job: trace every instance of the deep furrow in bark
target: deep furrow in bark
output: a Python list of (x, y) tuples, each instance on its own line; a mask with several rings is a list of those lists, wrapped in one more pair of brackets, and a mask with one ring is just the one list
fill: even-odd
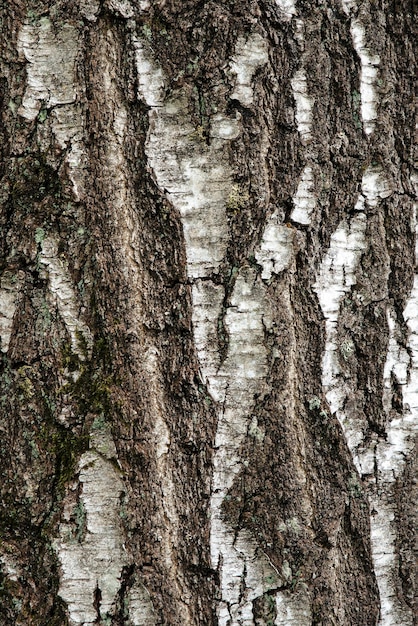
[[(163, 75), (146, 50), (146, 42), (135, 39), (140, 94), (151, 108), (150, 117), (151, 130), (148, 137), (146, 150), (158, 184), (166, 193), (183, 218), (189, 276), (192, 281), (194, 333), (202, 375), (210, 393), (220, 407), (215, 449), (212, 504), (211, 547), (213, 567), (220, 571), (222, 597), (219, 608), (219, 624), (253, 624), (253, 599), (281, 585), (279, 574), (266, 557), (258, 553), (257, 543), (243, 530), (236, 536), (222, 518), (221, 505), (242, 465), (238, 452), (247, 433), (254, 395), (263, 387), (266, 373), (266, 353), (263, 344), (264, 329), (270, 317), (263, 284), (251, 269), (239, 270), (225, 318), (229, 341), (226, 359), (221, 366), (216, 345), (217, 324), (224, 295), (224, 288), (204, 279), (217, 271), (225, 254), (228, 235), (225, 210), (232, 188), (232, 180), (227, 158), (220, 159), (225, 143), (240, 134), (240, 119), (229, 119), (220, 112), (215, 115), (212, 123), (210, 148), (199, 145), (193, 128), (188, 120), (185, 105), (179, 98), (166, 102), (162, 98)], [(266, 62), (265, 44), (258, 33), (238, 41), (230, 70), (236, 76), (235, 87), (231, 96), (248, 106), (252, 103), (252, 76), (256, 68)], [(272, 276), (270, 266), (278, 273), (287, 267), (291, 257), (291, 239), (287, 229), (274, 216), (264, 235), (260, 249), (255, 256), (260, 263), (265, 259), (263, 278)]]

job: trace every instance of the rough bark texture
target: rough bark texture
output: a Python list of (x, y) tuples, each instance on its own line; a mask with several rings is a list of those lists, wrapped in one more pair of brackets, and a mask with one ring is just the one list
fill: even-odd
[(234, 1), (146, 0), (13, 1), (1, 3), (0, 106), (1, 113), (0, 354), (0, 442), (2, 465), (0, 488), (0, 624), (22, 626), (143, 625), (296, 626), (411, 626), (417, 624), (416, 580), (418, 373), (417, 168), (414, 150), (417, 19), (413, 0), (238, 0)]

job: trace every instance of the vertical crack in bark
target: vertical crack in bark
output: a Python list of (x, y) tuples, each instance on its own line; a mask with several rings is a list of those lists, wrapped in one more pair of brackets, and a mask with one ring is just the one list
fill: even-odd
[[(338, 319), (340, 306), (344, 296), (356, 282), (355, 276), (359, 261), (366, 248), (365, 234), (366, 230), (365, 209), (378, 209), (380, 202), (392, 194), (393, 186), (387, 173), (379, 165), (368, 166), (362, 178), (362, 191), (354, 209), (360, 213), (349, 220), (341, 222), (331, 238), (329, 250), (324, 258), (315, 288), (326, 320), (326, 343), (323, 361), (323, 383), (331, 410), (336, 413), (342, 425), (353, 460), (359, 472), (364, 476), (375, 474), (376, 483), (368, 485), (371, 509), (371, 541), (375, 572), (379, 588), (381, 603), (381, 625), (388, 626), (393, 623), (410, 626), (412, 622), (411, 610), (397, 597), (398, 561), (396, 551), (395, 507), (392, 502), (394, 483), (410, 445), (408, 441), (417, 424), (416, 415), (404, 413), (403, 417), (388, 422), (386, 427), (387, 441), (367, 440), (368, 425), (350, 409), (347, 401), (351, 395), (350, 381), (345, 382), (341, 375), (340, 358), (348, 358), (348, 345), (338, 343)], [(373, 132), (377, 115), (377, 98), (374, 87), (377, 74), (378, 57), (370, 57), (365, 41), (364, 26), (357, 20), (353, 20), (351, 30), (354, 43), (362, 64), (361, 81), (362, 114), (365, 132), (369, 135)], [(390, 357), (393, 357), (393, 337), (394, 323), (388, 311), (390, 332), (389, 343)], [(404, 313), (408, 320), (409, 311), (416, 309), (414, 290)], [(385, 370), (386, 381), (392, 366), (387, 362)], [(347, 14), (354, 3), (344, 3)], [(402, 367), (402, 354), (401, 363), (397, 364), (398, 372)], [(356, 296), (361, 299), (361, 293)]]
[[(362, 187), (363, 196), (359, 197), (355, 208), (360, 213), (347, 222), (343, 221), (332, 236), (329, 250), (322, 263), (320, 273), (315, 287), (326, 321), (326, 342), (323, 360), (323, 383), (331, 410), (340, 421), (357, 469), (362, 476), (372, 475), (377, 471), (376, 482), (370, 493), (371, 514), (371, 542), (375, 569), (381, 600), (381, 625), (386, 626), (395, 623), (405, 626), (411, 626), (411, 612), (397, 600), (395, 581), (397, 577), (397, 560), (395, 543), (394, 510), (391, 502), (394, 481), (399, 474), (398, 466), (404, 463), (404, 455), (408, 450), (408, 440), (417, 425), (416, 416), (405, 414), (403, 418), (393, 420), (387, 424), (387, 442), (366, 441), (367, 424), (344, 406), (351, 395), (350, 381), (345, 382), (341, 374), (340, 360), (345, 346), (338, 342), (338, 318), (340, 305), (345, 295), (356, 282), (355, 274), (362, 254), (366, 249), (366, 216), (363, 209), (377, 207), (381, 199), (391, 195), (391, 188), (381, 169), (368, 169), (363, 176)], [(417, 306), (414, 291), (404, 314)], [(373, 467), (376, 462), (377, 469)]]
[[(389, 349), (384, 374), (386, 392), (383, 400), (387, 410), (390, 401), (389, 380), (394, 374), (399, 384), (404, 385), (404, 412), (402, 416), (386, 421), (386, 440), (375, 437), (368, 439), (368, 425), (356, 416), (348, 400), (351, 396), (350, 381), (341, 376), (340, 358), (348, 358), (348, 345), (338, 342), (338, 319), (340, 306), (344, 296), (356, 282), (355, 274), (361, 256), (366, 249), (365, 232), (365, 215), (361, 213), (347, 223), (343, 221), (332, 236), (329, 250), (322, 263), (319, 277), (315, 287), (326, 321), (326, 343), (323, 361), (323, 383), (331, 410), (336, 413), (342, 425), (355, 464), (361, 475), (374, 477), (369, 483), (369, 495), (371, 510), (371, 541), (374, 566), (380, 594), (382, 626), (397, 624), (408, 626), (412, 624), (411, 611), (397, 595), (398, 564), (395, 521), (394, 482), (399, 475), (405, 459), (412, 446), (412, 432), (418, 427), (415, 411), (406, 407), (414, 406), (414, 392), (407, 382), (406, 368), (409, 360), (406, 354), (396, 342), (396, 318), (387, 310), (389, 330)], [(366, 41), (365, 27), (358, 17), (354, 17), (358, 9), (357, 2), (343, 1), (343, 7), (346, 13), (351, 16), (351, 35), (361, 63), (360, 87), (362, 119), (365, 133), (370, 136), (373, 132), (377, 118), (378, 98), (376, 92), (376, 83), (380, 58), (372, 55)], [(380, 166), (369, 166), (363, 176), (362, 190), (354, 210), (377, 209), (381, 201), (391, 195), (393, 187), (388, 175)], [(413, 289), (404, 313), (405, 320), (412, 320), (416, 312), (415, 293)], [(410, 327), (410, 349), (413, 355), (414, 322)], [(414, 368), (412, 355), (410, 380), (412, 381)], [(409, 387), (411, 404), (405, 399)], [(353, 231), (354, 222), (359, 223)]]
[[(120, 515), (120, 497), (124, 492), (124, 486), (116, 464), (116, 449), (109, 427), (103, 417), (94, 422), (90, 437), (90, 449), (80, 458), (78, 467), (81, 492), (75, 510), (71, 504), (73, 500), (69, 492), (59, 535), (54, 544), (61, 563), (62, 571), (59, 593), (68, 605), (70, 624), (96, 624), (96, 618), (107, 619), (114, 614), (116, 598), (120, 587), (120, 573), (128, 561), (124, 545), (124, 536)], [(78, 30), (66, 24), (60, 29), (53, 28), (48, 18), (43, 18), (35, 25), (23, 25), (19, 35), (19, 49), (28, 61), (28, 80), (24, 98), (19, 113), (30, 121), (42, 114), (41, 122), (50, 126), (60, 148), (67, 148), (67, 159), (75, 197), (79, 199), (84, 182), (81, 170), (83, 154), (81, 144), (84, 119), (80, 107), (74, 105), (76, 90), (74, 65), (78, 49)], [(82, 361), (91, 358), (92, 335), (87, 325), (80, 319), (80, 307), (72, 279), (66, 266), (58, 254), (59, 244), (52, 235), (45, 237), (44, 229), (37, 229), (36, 240), (40, 247), (39, 258), (40, 273), (48, 279), (50, 292), (49, 298), (57, 308), (70, 336), (72, 352)], [(114, 137), (109, 147), (108, 160), (116, 173), (122, 170), (126, 115), (121, 103), (117, 102), (119, 108), (114, 119)], [(131, 588), (128, 599), (128, 608), (139, 624), (139, 614), (146, 620), (142, 623), (153, 624), (153, 605), (140, 582)], [(118, 191), (117, 208), (122, 210), (127, 202), (126, 182), (121, 174), (115, 185)], [(2, 350), (5, 346), (16, 299), (14, 294), (6, 313), (7, 326), (2, 334)], [(80, 510), (85, 514), (85, 529), (73, 533), (71, 517), (80, 518)], [(104, 77), (104, 83), (110, 92), (112, 81), (110, 75)], [(109, 93), (109, 101), (114, 102), (116, 93)]]
[[(225, 255), (228, 236), (225, 207), (232, 188), (231, 174), (226, 151), (228, 142), (240, 133), (240, 120), (218, 113), (213, 117), (209, 145), (196, 144), (195, 134), (187, 113), (187, 102), (179, 91), (166, 100), (162, 96), (163, 77), (160, 69), (153, 64), (145, 43), (135, 37), (140, 94), (150, 107), (150, 131), (147, 141), (146, 151), (159, 187), (164, 190), (182, 217), (186, 247), (188, 273), (192, 281), (194, 334), (202, 375), (212, 396), (221, 407), (215, 444), (211, 532), (211, 550), (213, 567), (220, 569), (221, 599), (218, 612), (220, 624), (253, 624), (253, 600), (269, 590), (280, 586), (280, 576), (266, 556), (262, 554), (250, 533), (244, 529), (235, 534), (222, 517), (222, 503), (242, 467), (239, 451), (247, 433), (255, 394), (263, 393), (267, 371), (267, 353), (264, 343), (264, 330), (270, 316), (266, 288), (251, 268), (239, 269), (224, 319), (229, 338), (226, 358), (221, 366), (217, 344), (217, 323), (224, 298), (224, 287), (216, 285), (208, 277), (218, 270)], [(251, 83), (254, 70), (266, 62), (266, 43), (257, 33), (238, 40), (230, 69), (236, 80), (232, 97), (240, 100), (243, 105), (250, 106), (254, 100)], [(272, 272), (279, 272), (289, 266), (292, 256), (293, 235), (274, 214), (268, 225), (255, 258), (263, 265), (263, 277), (271, 277)]]

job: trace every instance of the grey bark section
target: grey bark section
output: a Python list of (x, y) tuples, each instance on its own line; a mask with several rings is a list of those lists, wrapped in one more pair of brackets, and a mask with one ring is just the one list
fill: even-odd
[[(413, 2), (307, 2), (242, 0), (233, 3), (93, 1), (73, 3), (26, 1), (1, 4), (0, 126), (0, 454), (3, 462), (0, 489), (0, 622), (11, 624), (126, 624), (296, 624), (416, 624), (416, 446), (414, 442), (415, 309), (414, 134), (416, 128), (412, 100), (416, 63)], [(155, 101), (145, 98), (138, 59), (139, 46), (161, 74)], [(331, 263), (352, 225), (361, 228), (354, 262)], [(382, 172), (390, 191), (371, 201), (364, 181), (372, 172)], [(341, 292), (331, 317), (320, 272), (329, 265), (328, 277)], [(336, 346), (333, 369), (327, 379), (323, 361), (332, 342)], [(343, 406), (334, 407), (331, 391), (342, 390)], [(216, 545), (222, 533), (232, 549)], [(235, 423), (240, 429), (235, 440), (228, 431)], [(375, 562), (389, 555), (386, 568)], [(245, 367), (258, 366), (254, 376)]]

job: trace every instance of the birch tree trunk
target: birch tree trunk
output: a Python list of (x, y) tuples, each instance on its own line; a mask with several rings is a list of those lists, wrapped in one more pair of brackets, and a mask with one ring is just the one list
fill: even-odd
[(411, 626), (416, 623), (418, 370), (417, 170), (414, 166), (416, 43), (414, 0), (239, 0), (233, 1), (161, 0), (15, 0), (1, 3), (1, 94), (0, 428), (1, 466), (0, 624), (22, 626), (155, 625), (284, 626)]

